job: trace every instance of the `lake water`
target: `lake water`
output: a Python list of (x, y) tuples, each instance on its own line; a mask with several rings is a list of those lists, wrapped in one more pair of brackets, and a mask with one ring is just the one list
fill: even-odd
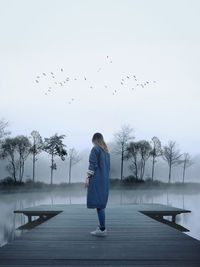
[[(14, 214), (13, 211), (19, 209), (45, 204), (86, 204), (86, 189), (82, 188), (75, 189), (71, 188), (72, 189), (59, 189), (49, 192), (34, 192), (0, 193), (0, 247), (11, 241), (17, 236), (23, 234), (23, 231), (16, 229), (27, 222), (26, 216), (19, 214)], [(191, 213), (181, 214), (176, 217), (176, 222), (181, 225), (190, 230), (187, 234), (199, 240), (200, 240), (200, 192), (191, 192), (176, 190), (169, 191), (157, 189), (151, 190), (116, 190), (110, 190), (108, 204), (142, 203), (157, 203), (174, 206), (174, 207), (188, 209), (192, 211)]]

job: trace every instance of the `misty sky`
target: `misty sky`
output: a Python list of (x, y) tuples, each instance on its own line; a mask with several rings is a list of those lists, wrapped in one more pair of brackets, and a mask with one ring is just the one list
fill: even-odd
[[(74, 146), (78, 151), (92, 146), (91, 141), (92, 135), (97, 131), (102, 133), (108, 142), (113, 141), (113, 134), (124, 124), (129, 124), (133, 129), (137, 140), (142, 139), (150, 140), (155, 135), (159, 137), (164, 145), (169, 140), (176, 140), (183, 152), (198, 154), (199, 150), (200, 127), (198, 121), (200, 110), (199, 100), (200, 64), (200, 18), (199, 14), (200, 2), (192, 0), (188, 1), (180, 0), (167, 1), (153, 0), (100, 0), (41, 0), (0, 0), (0, 116), (9, 121), (13, 135), (22, 134), (29, 135), (32, 130), (38, 130), (44, 138), (56, 133), (68, 135), (65, 141), (68, 147)], [(129, 81), (121, 87), (120, 80), (127, 75), (135, 75), (142, 81), (158, 81), (144, 88), (137, 88)], [(66, 77), (72, 78), (65, 87), (57, 86), (47, 96), (45, 93), (49, 86), (53, 88), (50, 77), (51, 70), (60, 81)], [(42, 71), (48, 74), (38, 85), (35, 81), (36, 75), (41, 76)], [(74, 98), (73, 104), (68, 104), (71, 98)], [(117, 95), (112, 94), (113, 90), (117, 90)], [(108, 55), (112, 63), (107, 60)], [(88, 77), (86, 82), (83, 77)], [(60, 68), (64, 70), (61, 74)]]

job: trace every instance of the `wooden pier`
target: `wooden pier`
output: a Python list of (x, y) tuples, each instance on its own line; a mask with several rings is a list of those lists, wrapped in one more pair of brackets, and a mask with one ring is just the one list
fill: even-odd
[[(97, 237), (90, 234), (98, 226), (97, 214), (95, 209), (87, 209), (86, 205), (76, 204), (70, 205), (44, 205), (16, 211), (16, 213), (23, 213), (29, 217), (29, 223), (31, 223), (31, 216), (37, 216), (44, 217), (48, 219), (43, 223), (23, 234), (10, 243), (0, 248), (0, 266), (177, 266), (200, 266), (200, 241), (189, 236), (174, 228), (176, 215), (189, 211), (158, 204), (142, 204), (108, 205), (106, 209), (106, 225), (108, 232), (107, 237)], [(165, 223), (163, 216), (172, 216), (171, 227)]]

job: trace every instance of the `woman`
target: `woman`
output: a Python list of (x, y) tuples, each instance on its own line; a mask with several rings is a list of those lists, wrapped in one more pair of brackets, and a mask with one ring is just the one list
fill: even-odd
[(98, 216), (99, 221), (99, 225), (97, 229), (90, 234), (100, 236), (107, 236), (107, 230), (105, 224), (105, 210), (107, 203), (109, 192), (109, 185), (110, 163), (110, 155), (107, 146), (101, 133), (95, 133), (92, 139), (93, 147), (90, 153), (89, 158), (89, 165), (87, 173), (88, 177), (86, 178), (85, 187), (87, 187), (87, 208), (96, 208)]

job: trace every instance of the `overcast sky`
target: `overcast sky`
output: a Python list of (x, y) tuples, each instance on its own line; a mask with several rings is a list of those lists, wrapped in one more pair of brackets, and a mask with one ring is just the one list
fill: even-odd
[[(199, 102), (200, 62), (200, 30), (199, 1), (169, 0), (165, 1), (155, 0), (100, 0), (70, 0), (0, 0), (0, 115), (10, 122), (10, 127), (13, 135), (20, 134), (29, 135), (32, 130), (38, 130), (43, 137), (48, 137), (55, 133), (68, 135), (65, 141), (68, 147), (74, 147), (79, 150), (92, 146), (91, 141), (92, 135), (96, 132), (101, 132), (107, 142), (112, 141), (114, 133), (124, 124), (129, 124), (133, 129), (137, 140), (142, 139), (150, 140), (154, 136), (158, 136), (164, 145), (168, 140), (175, 140), (183, 151), (195, 154), (199, 154), (200, 132), (199, 120), (200, 108)], [(135, 85), (132, 78), (121, 85), (121, 79), (127, 76), (133, 77), (134, 74), (141, 81), (154, 81), (144, 88)], [(55, 85), (51, 78), (50, 71), (55, 74), (57, 81), (63, 81), (67, 76), (71, 79), (62, 86)], [(34, 82), (39, 74), (40, 83)], [(44, 94), (52, 86), (51, 92)], [(41, 75), (44, 71), (48, 76)], [(114, 89), (118, 92), (113, 95)], [(72, 97), (74, 100), (69, 104)]]

